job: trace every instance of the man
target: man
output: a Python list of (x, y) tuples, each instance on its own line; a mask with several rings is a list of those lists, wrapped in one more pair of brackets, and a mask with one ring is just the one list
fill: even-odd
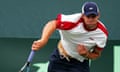
[(34, 41), (33, 45), (32, 46), (32, 50), (38, 50), (40, 49), (47, 43), (50, 36), (56, 29), (58, 29), (60, 34), (61, 38), (58, 44), (58, 48), (56, 48), (54, 52), (53, 52), (51, 56), (50, 61), (48, 68), (48, 72), (90, 72), (89, 67), (89, 59), (95, 59), (99, 57), (100, 56), (103, 49), (105, 47), (108, 35), (108, 34), (107, 30), (103, 24), (103, 23), (98, 20), (100, 16), (99, 8), (95, 2), (87, 2), (83, 4), (82, 9), (82, 13), (78, 13), (69, 15), (59, 14), (57, 17), (57, 19), (50, 21), (47, 23), (43, 30), (42, 35), (40, 40)]

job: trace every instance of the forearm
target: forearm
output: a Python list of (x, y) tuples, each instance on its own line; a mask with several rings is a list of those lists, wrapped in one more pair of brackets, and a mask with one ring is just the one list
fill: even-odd
[(99, 57), (100, 57), (103, 47), (102, 49), (100, 49), (96, 46), (95, 46), (93, 51), (92, 52), (87, 49), (84, 45), (78, 45), (77, 49), (78, 53), (84, 57), (91, 59), (95, 59)]
[(96, 59), (101, 56), (100, 55), (100, 54), (92, 52), (88, 52), (83, 56), (89, 59)]
[(56, 21), (54, 20), (49, 22), (45, 25), (45, 26), (42, 32), (42, 35), (40, 39), (36, 41), (35, 40), (32, 46), (33, 51), (34, 50), (38, 50), (42, 48), (48, 41), (48, 40), (51, 35), (56, 29)]

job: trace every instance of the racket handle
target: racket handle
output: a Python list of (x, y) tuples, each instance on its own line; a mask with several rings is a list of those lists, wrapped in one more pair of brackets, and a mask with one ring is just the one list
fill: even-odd
[(34, 56), (35, 52), (33, 49), (30, 53), (30, 54), (27, 61), (30, 62), (31, 62)]

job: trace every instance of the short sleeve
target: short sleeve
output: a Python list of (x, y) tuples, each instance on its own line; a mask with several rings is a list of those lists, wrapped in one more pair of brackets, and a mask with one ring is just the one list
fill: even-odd
[(108, 30), (107, 29), (102, 22), (99, 21), (98, 24), (98, 33), (96, 34), (98, 34), (95, 38), (97, 46), (99, 49), (102, 48), (104, 48), (106, 45), (108, 38)]
[(56, 19), (57, 23), (57, 29), (64, 30), (69, 30), (77, 26), (82, 20), (80, 17), (81, 17), (81, 14), (74, 14), (70, 15), (58, 14)]
[(62, 14), (58, 14), (56, 19), (57, 23), (57, 28), (59, 29), (61, 25), (59, 24), (63, 23), (61, 21)]
[(99, 50), (103, 50), (106, 45), (107, 41), (107, 38), (102, 38), (104, 39), (101, 39), (96, 42), (97, 46), (98, 51)]

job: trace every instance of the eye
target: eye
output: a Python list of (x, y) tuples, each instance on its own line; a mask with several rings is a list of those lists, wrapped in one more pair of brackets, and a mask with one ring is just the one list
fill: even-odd
[(86, 17), (90, 18), (95, 18), (97, 16), (95, 14), (91, 14)]

